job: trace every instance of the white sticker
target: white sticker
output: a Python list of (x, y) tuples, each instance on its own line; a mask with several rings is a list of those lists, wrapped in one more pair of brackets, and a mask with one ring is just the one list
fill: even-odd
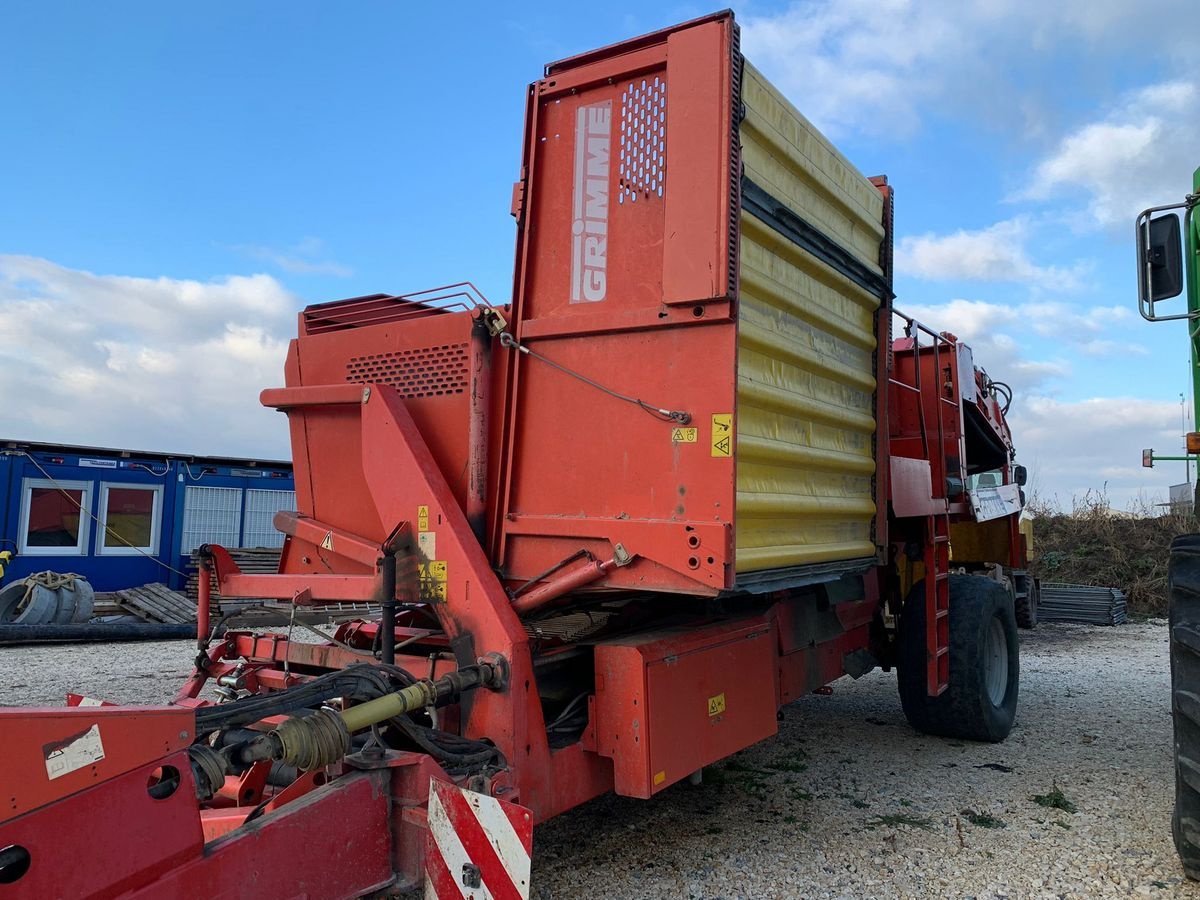
[(436, 532), (428, 531), (421, 531), (418, 536), (418, 547), (426, 559), (432, 560), (437, 558), (436, 549)]
[(84, 467), (114, 469), (118, 468), (118, 460), (79, 458), (79, 466)]
[(61, 742), (52, 743), (44, 747), (46, 767), (48, 778), (52, 780), (103, 760), (105, 756), (98, 724), (93, 724), (87, 731)]
[(104, 705), (102, 700), (84, 696), (79, 699), (77, 706), (82, 707), (100, 707)]

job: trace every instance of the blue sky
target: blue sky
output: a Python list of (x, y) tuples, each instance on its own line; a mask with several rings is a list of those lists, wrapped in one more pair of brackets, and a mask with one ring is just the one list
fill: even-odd
[[(558, 4), (78, 3), (0, 7), (0, 393), (7, 398), (2, 432), (15, 437), (222, 453), (285, 454), (283, 419), (256, 407), (259, 388), (278, 383), (283, 350), (303, 304), (376, 291), (405, 292), (467, 278), (498, 303), (508, 299), (514, 232), (507, 206), (519, 163), (524, 91), (545, 62), (708, 12), (707, 6), (611, 2), (587, 8)], [(1134, 305), (1132, 215), (1143, 206), (1181, 199), (1200, 160), (1200, 53), (1185, 40), (1196, 32), (1194, 11), (1182, 0), (1068, 0), (1055, 4), (992, 0), (951, 4), (894, 0), (833, 2), (755, 2), (737, 7), (745, 51), (865, 174), (887, 173), (897, 190), (898, 306), (969, 340), (992, 376), (1017, 387), (1012, 419), (1022, 459), (1034, 470), (1037, 491), (1069, 506), (1072, 496), (1106, 487), (1117, 505), (1165, 494), (1166, 485), (1183, 479), (1182, 464), (1141, 470), (1141, 446), (1172, 452), (1179, 443), (1179, 392), (1189, 389), (1182, 327), (1142, 323)]]

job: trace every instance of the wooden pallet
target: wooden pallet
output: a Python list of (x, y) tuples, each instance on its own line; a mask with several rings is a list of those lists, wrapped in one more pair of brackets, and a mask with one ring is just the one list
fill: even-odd
[(114, 592), (113, 596), (120, 607), (124, 610), (148, 621), (170, 624), (184, 624), (196, 621), (196, 605), (183, 594), (170, 590), (165, 584), (156, 583)]
[[(227, 548), (234, 561), (243, 573), (264, 574), (273, 574), (277, 572), (280, 560), (281, 550), (277, 548)], [(186, 596), (194, 604), (198, 601), (199, 564), (198, 552), (193, 552), (186, 568), (189, 574), (186, 586)], [(221, 599), (215, 573), (210, 576), (212, 602), (215, 604)]]

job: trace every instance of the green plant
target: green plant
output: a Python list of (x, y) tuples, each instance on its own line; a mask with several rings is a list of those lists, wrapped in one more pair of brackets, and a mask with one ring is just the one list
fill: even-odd
[(1005, 828), (1006, 824), (1003, 820), (985, 813), (979, 813), (969, 809), (963, 811), (963, 815), (972, 825), (985, 828), (994, 829)]
[(1078, 811), (1075, 804), (1068, 799), (1056, 785), (1049, 793), (1032, 796), (1032, 801), (1043, 807), (1061, 810), (1072, 814)]

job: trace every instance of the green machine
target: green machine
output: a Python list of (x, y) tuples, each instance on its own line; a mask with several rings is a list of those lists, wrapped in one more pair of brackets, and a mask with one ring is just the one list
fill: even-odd
[[(1174, 840), (1186, 876), (1200, 881), (1200, 534), (1185, 534), (1172, 541), (1169, 564), (1170, 642), (1176, 800), (1172, 823)], [(1192, 192), (1179, 203), (1147, 209), (1136, 218), (1139, 310), (1148, 321), (1186, 320), (1188, 327), (1194, 396), (1200, 396), (1200, 218), (1196, 214), (1200, 201), (1200, 168), (1194, 174)], [(1186, 436), (1186, 456), (1156, 456), (1152, 450), (1143, 450), (1143, 465), (1152, 466), (1155, 461), (1200, 459), (1200, 416), (1196, 416), (1194, 430)], [(1186, 293), (1186, 311), (1160, 313), (1157, 305)]]

